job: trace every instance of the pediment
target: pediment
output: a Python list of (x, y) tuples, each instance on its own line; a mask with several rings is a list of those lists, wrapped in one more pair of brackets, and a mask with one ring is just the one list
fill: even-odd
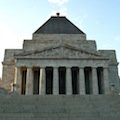
[(60, 58), (78, 58), (80, 59), (85, 58), (94, 59), (103, 58), (103, 56), (101, 56), (101, 55), (97, 53), (93, 53), (83, 50), (69, 46), (58, 46), (56, 47), (46, 48), (42, 50), (36, 51), (24, 52), (20, 54), (16, 55), (16, 58), (57, 58), (55, 59)]

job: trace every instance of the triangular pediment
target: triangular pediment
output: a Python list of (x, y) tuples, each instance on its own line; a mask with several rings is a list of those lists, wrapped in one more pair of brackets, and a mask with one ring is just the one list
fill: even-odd
[(17, 55), (16, 54), (16, 58), (57, 58), (55, 59), (59, 58), (64, 59), (64, 58), (68, 59), (66, 58), (81, 59), (88, 59), (86, 58), (93, 59), (97, 59), (102, 58), (100, 59), (104, 58), (104, 57), (97, 53), (94, 53), (79, 49), (71, 46), (65, 45), (61, 45), (59, 46), (47, 48), (37, 51), (24, 52)]

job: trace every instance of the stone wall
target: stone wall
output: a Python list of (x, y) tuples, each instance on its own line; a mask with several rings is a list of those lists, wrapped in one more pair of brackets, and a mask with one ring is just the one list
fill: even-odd
[(2, 77), (3, 75), (2, 80), (2, 86), (1, 87), (9, 91), (11, 91), (11, 86), (14, 81), (15, 67), (15, 65), (3, 65), (3, 72)]
[(116, 56), (116, 54), (115, 50), (99, 50), (98, 52), (104, 56), (107, 56), (109, 59), (109, 80), (111, 92), (116, 93), (117, 91), (120, 92), (120, 79), (118, 73), (118, 64)]
[(1, 85), (2, 83), (1, 87), (7, 89), (5, 90), (11, 91), (11, 86), (14, 80), (15, 70), (15, 60), (14, 55), (21, 52), (21, 50), (19, 49), (6, 49), (5, 52), (4, 61), (2, 62), (3, 66), (2, 77), (2, 81)]
[(33, 38), (31, 39), (38, 40), (44, 40), (42, 41), (47, 40), (70, 40), (68, 41), (73, 40), (75, 40), (73, 41), (78, 40), (86, 40), (86, 35), (82, 34), (33, 34)]
[(93, 40), (89, 40), (87, 41), (83, 40), (85, 41), (79, 40), (74, 41), (76, 40), (61, 40), (63, 41), (59, 40), (55, 40), (53, 39), (49, 40), (45, 39), (46, 40), (24, 40), (23, 47), (24, 50), (27, 51), (35, 50), (39, 50), (49, 47), (54, 47), (58, 45), (65, 44), (75, 47), (81, 49), (88, 51), (96, 52), (96, 48), (97, 50), (96, 46), (96, 42)]
[(96, 53), (96, 42), (93, 40), (89, 40), (89, 42), (86, 38), (86, 35), (80, 34), (33, 34), (33, 36), (32, 40), (24, 40), (23, 47), (23, 49), (28, 51), (31, 50), (38, 50), (48, 47), (57, 46), (55, 45), (63, 44), (72, 45), (70, 46), (76, 47), (80, 49), (83, 49), (87, 51), (95, 51)]

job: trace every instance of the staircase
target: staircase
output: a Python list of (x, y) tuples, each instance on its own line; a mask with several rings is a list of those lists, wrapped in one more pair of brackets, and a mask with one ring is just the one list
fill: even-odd
[(50, 95), (44, 96), (35, 96), (37, 95), (29, 96), (9, 95), (1, 95), (0, 98), (0, 120), (120, 120), (120, 96), (116, 95), (111, 96), (101, 95), (97, 96), (89, 95), (83, 96), (79, 95), (67, 96), (59, 95), (61, 96), (54, 96)]

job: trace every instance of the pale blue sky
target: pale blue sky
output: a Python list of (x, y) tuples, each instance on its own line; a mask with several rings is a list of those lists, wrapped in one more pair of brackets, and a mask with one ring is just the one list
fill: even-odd
[[(94, 40), (96, 40), (98, 49), (114, 49), (116, 50), (118, 62), (120, 62), (120, 13), (119, 15), (120, 9), (120, 0), (0, 0), (0, 42), (1, 40), (0, 49), (0, 59), (1, 63), (3, 61), (4, 53), (4, 49), (13, 48), (11, 49), (18, 48), (22, 48), (22, 44), (24, 39), (31, 39), (32, 35), (32, 33), (46, 21), (51, 15), (56, 15), (54, 14), (58, 11), (63, 15), (64, 15), (76, 25), (83, 31), (87, 34), (87, 39)], [(1, 77), (2, 66), (1, 64), (0, 67), (0, 75)]]

